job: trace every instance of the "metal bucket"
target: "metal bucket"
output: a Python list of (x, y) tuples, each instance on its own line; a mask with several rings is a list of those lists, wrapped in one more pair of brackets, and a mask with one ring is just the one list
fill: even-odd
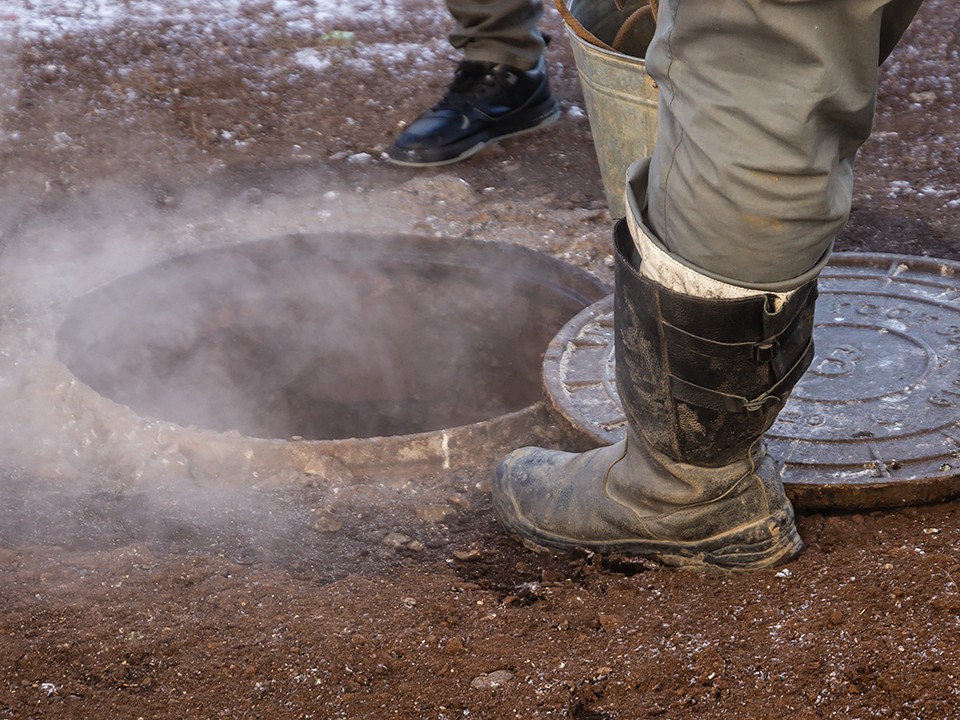
[(644, 55), (655, 30), (655, 20), (646, 0), (634, 0), (620, 4), (615, 0), (555, 0), (571, 40), (610, 213), (614, 218), (625, 217), (625, 178), (627, 168), (633, 161), (651, 155), (656, 140), (658, 93), (655, 82), (646, 72)]

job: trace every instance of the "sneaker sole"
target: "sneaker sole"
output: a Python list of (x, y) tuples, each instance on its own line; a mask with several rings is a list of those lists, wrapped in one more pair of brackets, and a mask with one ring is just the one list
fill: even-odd
[(386, 160), (394, 165), (409, 167), (433, 167), (447, 165), (460, 162), (472, 156), (486, 147), (503, 141), (530, 133), (555, 123), (561, 117), (561, 110), (556, 106), (549, 114), (545, 116), (535, 124), (480, 140), (475, 144), (467, 148), (454, 157), (437, 160), (430, 160), (420, 161), (394, 158), (387, 154)]

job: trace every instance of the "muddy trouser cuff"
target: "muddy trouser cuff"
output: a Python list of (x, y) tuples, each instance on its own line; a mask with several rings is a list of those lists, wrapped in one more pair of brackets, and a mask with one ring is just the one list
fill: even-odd
[(449, 42), (456, 48), (463, 50), (465, 59), (473, 61), (505, 64), (524, 70), (532, 70), (542, 57), (546, 42), (537, 25), (544, 9), (540, 0), (488, 0), (482, 3), (475, 0), (447, 0), (447, 7), (458, 25), (449, 35)]

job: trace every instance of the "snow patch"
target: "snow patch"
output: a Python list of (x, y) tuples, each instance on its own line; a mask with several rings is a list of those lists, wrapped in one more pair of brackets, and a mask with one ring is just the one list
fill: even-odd
[(117, 25), (137, 25), (164, 22), (178, 23), (197, 31), (204, 26), (227, 28), (265, 27), (279, 22), (292, 32), (312, 33), (317, 32), (351, 32), (344, 28), (367, 27), (408, 27), (414, 29), (432, 22), (445, 22), (448, 18), (443, 4), (416, 10), (409, 8), (400, 0), (356, 0), (347, 4), (336, 0), (274, 0), (258, 4), (253, 14), (248, 0), (218, 0), (212, 3), (199, 0), (32, 0), (28, 4), (18, 0), (0, 0), (0, 25), (13, 26), (20, 41), (30, 42), (53, 39), (69, 34), (95, 31)]
[(293, 58), (295, 63), (301, 67), (312, 71), (321, 72), (329, 68), (332, 64), (330, 58), (322, 55), (314, 48), (305, 48), (295, 53)]

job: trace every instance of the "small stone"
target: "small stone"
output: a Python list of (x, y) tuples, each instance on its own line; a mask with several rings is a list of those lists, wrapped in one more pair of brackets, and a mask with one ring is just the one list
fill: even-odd
[(425, 545), (421, 542), (417, 540), (412, 540), (405, 545), (406, 549), (407, 549), (413, 552), (421, 552), (425, 549)]
[(475, 193), (470, 185), (463, 179), (447, 173), (433, 176), (419, 176), (405, 183), (402, 187), (402, 191), (409, 193), (424, 199), (444, 200), (449, 202), (466, 203), (475, 199)]
[(908, 95), (912, 102), (918, 103), (933, 102), (937, 100), (937, 94), (932, 91), (924, 91), (920, 92), (913, 92)]
[(490, 673), (478, 676), (472, 680), (471, 687), (475, 689), (487, 690), (496, 689), (501, 687), (513, 679), (514, 674), (507, 670), (498, 670)]
[(342, 527), (342, 521), (327, 509), (315, 509), (312, 526), (314, 530), (324, 533), (331, 533), (339, 531)]
[(441, 522), (448, 517), (455, 514), (455, 510), (447, 505), (430, 504), (417, 507), (415, 511), (418, 518), (424, 522), (433, 523), (437, 523)]
[(395, 532), (389, 532), (382, 540), (382, 544), (395, 549), (398, 549), (410, 543), (413, 539), (403, 534)]
[(467, 562), (480, 560), (482, 557), (482, 551), (478, 548), (471, 548), (468, 550), (456, 550), (452, 553), (456, 559)]
[(447, 498), (447, 502), (451, 505), (468, 511), (472, 509), (472, 505), (469, 500), (464, 494), (456, 493)]
[(347, 157), (347, 162), (352, 164), (361, 165), (369, 164), (373, 160), (373, 156), (371, 154), (364, 152), (354, 153)]
[(833, 609), (830, 613), (829, 617), (831, 624), (837, 626), (843, 623), (845, 618), (844, 614), (841, 610), (837, 609)]

